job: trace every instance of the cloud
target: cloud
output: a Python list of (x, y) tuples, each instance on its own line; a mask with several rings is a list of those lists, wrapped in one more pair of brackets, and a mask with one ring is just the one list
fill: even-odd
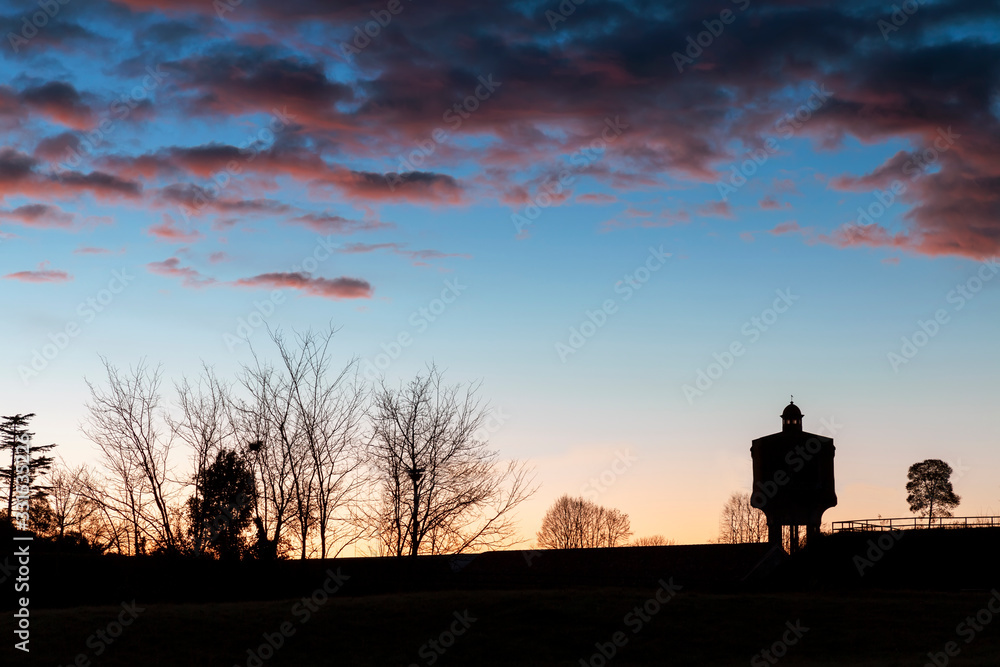
[[(44, 47), (71, 54), (76, 50), (95, 46), (106, 48), (111, 41), (71, 20), (64, 13), (55, 20), (50, 20), (30, 39), (31, 49), (23, 42), (13, 39), (8, 33), (5, 37), (14, 56), (27, 59)], [(18, 27), (17, 33), (24, 29), (23, 20), (25, 16), (0, 16), (0, 21), (4, 25)]]
[(332, 279), (313, 277), (306, 273), (299, 272), (295, 273), (268, 273), (238, 280), (234, 283), (240, 287), (282, 289), (286, 288), (300, 291), (307, 295), (336, 300), (349, 299), (370, 299), (374, 291), (371, 285), (367, 281), (355, 278), (343, 277)]
[(183, 79), (187, 107), (193, 112), (204, 114), (236, 115), (257, 112), (270, 113), (277, 107), (290, 123), (307, 122), (316, 127), (335, 129), (340, 115), (335, 105), (354, 101), (355, 93), (351, 86), (327, 78), (323, 64), (300, 57), (274, 57), (273, 50), (245, 48), (210, 53), (172, 62), (163, 67)]
[(87, 130), (93, 126), (93, 113), (90, 107), (85, 103), (81, 94), (71, 84), (55, 81), (32, 87), (28, 87), (20, 93), (18, 97), (29, 109), (42, 113), (54, 122), (76, 130)]
[(901, 232), (893, 233), (878, 224), (866, 225), (847, 224), (837, 229), (830, 235), (818, 235), (817, 241), (842, 248), (858, 246), (879, 247), (888, 247), (898, 249), (914, 249), (915, 245), (914, 239)]
[(14, 183), (31, 176), (36, 164), (35, 160), (29, 156), (10, 147), (6, 147), (0, 150), (0, 185), (8, 183)]
[(795, 233), (803, 233), (804, 231), (796, 221), (792, 220), (777, 225), (769, 231), (773, 235), (783, 235)]
[(779, 202), (776, 198), (771, 195), (766, 195), (759, 203), (760, 208), (763, 210), (769, 210), (788, 209), (792, 207), (788, 202), (783, 203)]
[(423, 172), (390, 173), (380, 174), (362, 171), (338, 170), (332, 175), (320, 182), (335, 186), (350, 198), (369, 200), (422, 202), (458, 204), (464, 201), (463, 189), (456, 179), (446, 174)]
[(392, 224), (384, 223), (374, 218), (361, 220), (349, 219), (336, 214), (325, 213), (308, 213), (289, 219), (288, 224), (301, 225), (321, 234), (339, 234), (346, 235), (364, 231), (372, 231), (382, 229), (391, 228)]
[(35, 158), (15, 149), (7, 147), (0, 150), (0, 199), (13, 195), (29, 197), (71, 197), (88, 192), (103, 200), (113, 200), (123, 198), (137, 198), (143, 191), (140, 183), (122, 179), (114, 175), (99, 171), (86, 173), (70, 170), (62, 170), (54, 172), (44, 172)]
[[(473, 7), (455, 0), (428, 0), (373, 39), (373, 46), (350, 58), (340, 48), (372, 11), (362, 0), (246, 1), (220, 19), (213, 4), (202, 0), (121, 0), (110, 6), (115, 25), (132, 33), (116, 63), (100, 62), (103, 90), (129, 91), (152, 56), (168, 74), (156, 106), (167, 130), (93, 149), (93, 170), (79, 166), (60, 177), (45, 168), (74, 142), (67, 130), (90, 133), (112, 93), (84, 91), (68, 73), (53, 81), (25, 76), (0, 91), (0, 125), (16, 128), (23, 143), (0, 152), (0, 197), (21, 196), (44, 201), (90, 194), (103, 200), (163, 204), (170, 183), (190, 181), (207, 190), (209, 180), (234, 161), (242, 169), (227, 191), (198, 211), (233, 215), (275, 215), (290, 190), (314, 201), (377, 205), (403, 203), (458, 207), (488, 199), (523, 207), (547, 177), (563, 172), (597, 182), (620, 200), (629, 192), (715, 184), (750, 149), (781, 133), (779, 121), (805, 104), (814, 85), (832, 92), (771, 160), (787, 160), (788, 170), (773, 192), (797, 192), (798, 184), (816, 185), (787, 155), (799, 149), (857, 156), (887, 146), (878, 163), (827, 180), (832, 191), (869, 193), (900, 180), (908, 186), (892, 216), (912, 253), (977, 257), (1000, 251), (1000, 104), (997, 97), (1000, 45), (994, 37), (997, 3), (968, 0), (928, 4), (885, 41), (876, 26), (887, 15), (885, 4), (759, 0), (736, 14), (736, 23), (681, 72), (672, 57), (710, 20), (718, 20), (718, 3), (678, 0), (661, 12), (647, 3), (593, 0), (552, 32), (547, 30), (546, 3), (496, 3)], [(40, 31), (89, 67), (98, 50), (78, 40), (94, 36), (73, 22), (71, 12)], [(710, 208), (614, 218), (601, 229), (675, 224), (691, 214), (732, 216), (717, 204)], [(350, 234), (352, 223), (316, 217), (295, 222)], [(231, 142), (187, 145), (186, 122), (198, 127), (189, 137), (220, 136)], [(933, 165), (913, 180), (904, 172), (909, 159), (927, 162), (933, 154)], [(614, 203), (597, 195), (578, 195), (580, 204)], [(897, 242), (890, 237), (868, 236), (868, 242)], [(771, 210), (773, 198), (765, 197), (759, 206)], [(942, 149), (942, 132), (955, 140)]]
[(181, 278), (183, 287), (196, 288), (200, 288), (216, 284), (215, 279), (203, 275), (196, 270), (189, 267), (184, 267), (180, 265), (180, 259), (176, 257), (172, 257), (159, 262), (152, 262), (147, 264), (147, 270), (155, 274), (173, 278)]
[[(109, 156), (106, 162), (121, 172), (133, 177), (140, 176), (151, 179), (154, 175), (172, 176), (183, 174), (208, 180), (225, 171), (228, 177), (241, 177), (247, 173), (271, 176), (287, 175), (306, 180), (323, 177), (331, 173), (330, 168), (317, 153), (282, 135), (276, 135), (266, 125), (256, 133), (250, 134), (245, 142), (239, 146), (215, 142), (190, 147), (170, 146), (136, 156)], [(274, 142), (270, 146), (262, 145), (260, 135), (265, 129)]]
[(675, 210), (663, 209), (656, 213), (649, 210), (637, 209), (630, 206), (619, 216), (603, 222), (600, 228), (601, 233), (619, 229), (639, 227), (645, 228), (670, 227), (681, 224), (688, 224), (692, 220), (689, 212), (685, 210)]
[(188, 41), (197, 39), (201, 34), (195, 22), (188, 22), (181, 20), (164, 20), (148, 26), (136, 34), (136, 39), (141, 45), (149, 47), (178, 46)]
[(245, 215), (258, 214), (278, 214), (288, 212), (291, 207), (281, 202), (266, 198), (242, 199), (218, 196), (218, 190), (190, 183), (174, 183), (163, 188), (157, 193), (160, 200), (164, 203), (181, 207), (180, 212), (187, 216), (197, 216), (206, 212), (225, 213), (237, 213)]
[(73, 276), (64, 271), (47, 269), (48, 262), (42, 262), (38, 267), (38, 269), (33, 271), (22, 271), (8, 274), (2, 277), (6, 279), (32, 283), (55, 283), (68, 282), (74, 280)]
[(421, 266), (426, 266), (430, 260), (454, 258), (472, 259), (471, 255), (463, 253), (445, 253), (440, 251), (428, 249), (420, 250), (409, 250), (403, 244), (387, 242), (374, 244), (358, 243), (347, 244), (341, 247), (339, 252), (347, 254), (359, 254), (373, 252), (381, 250), (386, 250), (395, 254), (407, 257), (413, 260), (414, 265)]
[(889, 188), (893, 182), (901, 179), (904, 175), (904, 166), (913, 161), (913, 157), (908, 151), (899, 151), (876, 168), (871, 172), (861, 176), (843, 175), (831, 178), (828, 183), (830, 189), (846, 191), (869, 191), (879, 188)]
[(74, 216), (56, 206), (45, 204), (26, 204), (10, 210), (0, 210), (0, 219), (11, 220), (25, 226), (39, 228), (55, 228), (68, 229), (73, 226)]
[(79, 190), (90, 191), (95, 194), (112, 196), (117, 195), (133, 197), (140, 195), (142, 187), (139, 183), (122, 179), (110, 174), (97, 171), (86, 173), (71, 171), (66, 171), (52, 177), (52, 184), (60, 186), (71, 192)]
[(147, 232), (159, 240), (172, 243), (192, 243), (204, 238), (203, 234), (196, 230), (187, 231), (180, 228), (173, 217), (167, 214), (162, 214), (162, 223), (150, 227)]
[(712, 201), (704, 204), (697, 209), (698, 215), (707, 215), (732, 219), (734, 216), (731, 206), (728, 202), (716, 201)]
[(74, 151), (79, 151), (81, 144), (80, 138), (75, 134), (71, 132), (62, 132), (62, 133), (42, 139), (35, 148), (34, 155), (45, 160), (52, 162), (66, 161)]
[(613, 195), (601, 193), (586, 193), (576, 196), (575, 201), (580, 203), (601, 205), (613, 203), (619, 200), (617, 197)]

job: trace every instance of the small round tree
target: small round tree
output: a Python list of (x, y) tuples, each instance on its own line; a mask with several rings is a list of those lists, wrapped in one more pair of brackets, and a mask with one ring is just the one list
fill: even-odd
[(955, 494), (950, 479), (953, 470), (949, 464), (939, 459), (929, 459), (915, 464), (909, 468), (906, 489), (908, 493), (907, 499), (911, 512), (917, 512), (928, 517), (928, 527), (932, 526), (933, 517), (952, 517), (951, 509), (960, 504), (960, 497)]

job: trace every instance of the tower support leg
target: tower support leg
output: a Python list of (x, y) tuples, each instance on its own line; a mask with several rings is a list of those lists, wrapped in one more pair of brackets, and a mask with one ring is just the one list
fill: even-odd
[(768, 544), (781, 546), (782, 540), (782, 525), (776, 522), (768, 522)]

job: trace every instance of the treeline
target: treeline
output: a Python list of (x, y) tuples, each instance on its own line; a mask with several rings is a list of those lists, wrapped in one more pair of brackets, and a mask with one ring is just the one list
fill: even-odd
[[(269, 332), (276, 354), (273, 363), (256, 354), (228, 381), (206, 364), (197, 378), (183, 378), (173, 385), (174, 401), (164, 402), (162, 369), (143, 362), (124, 370), (103, 359), (104, 378), (88, 382), (87, 417), (81, 429), (99, 453), (95, 464), (72, 467), (56, 462), (35, 471), (30, 526), (39, 534), (117, 554), (173, 553), (223, 558), (334, 557), (353, 545), (365, 555), (415, 556), (508, 547), (517, 541), (512, 511), (537, 490), (525, 462), (503, 460), (488, 444), (490, 413), (478, 396), (479, 385), (447, 385), (435, 366), (400, 386), (360, 381), (356, 359), (336, 369), (330, 355), (334, 329), (285, 336), (280, 332)], [(185, 457), (190, 468), (180, 472)]]

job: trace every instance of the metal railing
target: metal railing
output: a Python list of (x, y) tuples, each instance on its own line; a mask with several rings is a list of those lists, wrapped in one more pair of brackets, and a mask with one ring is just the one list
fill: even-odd
[(842, 521), (836, 521), (831, 524), (832, 532), (871, 532), (936, 528), (953, 528), (1000, 527), (1000, 516), (974, 516), (972, 517), (935, 517), (929, 520), (925, 517), (883, 518)]

